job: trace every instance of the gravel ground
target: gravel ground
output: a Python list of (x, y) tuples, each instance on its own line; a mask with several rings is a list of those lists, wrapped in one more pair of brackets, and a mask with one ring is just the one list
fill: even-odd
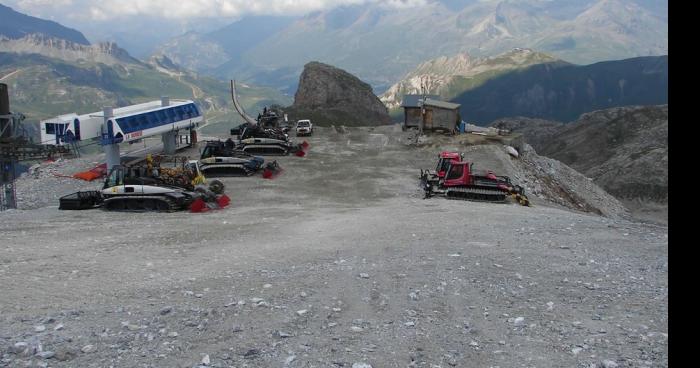
[[(668, 365), (668, 228), (662, 226), (574, 211), (546, 199), (531, 195), (534, 207), (422, 198), (418, 185), (418, 168), (433, 168), (438, 149), (401, 145), (401, 134), (386, 129), (351, 129), (343, 135), (325, 128), (309, 139), (312, 148), (306, 158), (284, 157), (278, 159), (285, 171), (273, 181), (257, 177), (224, 179), (233, 204), (228, 209), (200, 214), (117, 214), (100, 211), (57, 211), (57, 203), (32, 209), (0, 212), (0, 367), (355, 367), (664, 367)], [(472, 151), (478, 166), (498, 171), (510, 165), (485, 148)]]

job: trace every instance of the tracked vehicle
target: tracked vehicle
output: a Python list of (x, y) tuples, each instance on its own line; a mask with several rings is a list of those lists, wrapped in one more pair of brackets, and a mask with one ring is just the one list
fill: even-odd
[(241, 117), (244, 119), (245, 123), (231, 130), (231, 135), (238, 135), (237, 149), (246, 153), (257, 155), (287, 155), (291, 153), (301, 157), (305, 156), (309, 144), (305, 141), (301, 144), (294, 143), (289, 140), (289, 136), (284, 130), (279, 128), (280, 124), (280, 116), (272, 111), (265, 110), (265, 115), (261, 115), (257, 121), (246, 114), (239, 102), (237, 96), (235, 89), (235, 83), (232, 79), (231, 84), (231, 95), (234, 107)]
[(210, 209), (228, 206), (230, 199), (224, 193), (224, 184), (217, 180), (213, 180), (207, 185), (202, 184), (204, 179), (199, 170), (197, 161), (189, 161), (181, 168), (170, 168), (152, 165), (127, 167), (122, 165), (114, 166), (107, 177), (101, 190), (93, 191), (77, 192), (60, 198), (59, 209), (64, 210), (77, 210), (99, 208), (109, 211), (134, 212), (169, 212), (185, 210), (200, 212)]
[(452, 162), (458, 162), (463, 160), (464, 155), (458, 152), (446, 151), (442, 151), (438, 156), (438, 160), (436, 168), (434, 174), (427, 170), (421, 170), (421, 179), (424, 173), (426, 174), (426, 182), (434, 186), (439, 184), (442, 179), (444, 179), (449, 166)]
[(510, 197), (523, 206), (529, 206), (529, 201), (522, 187), (512, 183), (508, 176), (499, 176), (490, 171), (475, 171), (473, 163), (461, 161), (448, 161), (444, 176), (439, 179), (439, 172), (435, 174), (421, 170), (421, 186), (425, 193), (425, 198), (429, 198), (435, 195), (440, 195), (450, 199), (456, 199), (476, 201), (499, 202), (504, 202)]
[(233, 176), (250, 176), (262, 169), (264, 162), (262, 157), (255, 156), (235, 148), (234, 142), (230, 140), (226, 142), (218, 141), (207, 141), (200, 158), (199, 163), (199, 168), (204, 175), (212, 177)]

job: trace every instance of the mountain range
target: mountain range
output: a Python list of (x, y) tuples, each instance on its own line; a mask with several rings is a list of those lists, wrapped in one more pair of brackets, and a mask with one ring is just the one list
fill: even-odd
[(74, 29), (66, 27), (56, 22), (26, 15), (16, 11), (9, 7), (0, 4), (0, 38), (11, 39), (17, 39), (22, 38), (28, 35), (39, 34), (49, 38), (56, 38), (83, 45), (89, 45), (89, 42), (82, 33)]
[(538, 64), (557, 61), (553, 56), (527, 49), (518, 48), (495, 56), (483, 58), (474, 58), (466, 53), (461, 53), (451, 57), (444, 56), (421, 63), (416, 69), (410, 72), (400, 81), (391, 86), (380, 98), (389, 109), (395, 111), (400, 107), (404, 94), (421, 94), (438, 95), (444, 100), (449, 100), (468, 90), (475, 88), (490, 79), (508, 72), (521, 69)]
[[(0, 82), (8, 84), (13, 111), (24, 113), (28, 118), (25, 124), (36, 133), (36, 123), (42, 119), (71, 112), (82, 113), (99, 110), (104, 106), (121, 106), (156, 99), (164, 95), (174, 98), (193, 99), (204, 109), (212, 122), (237, 122), (240, 118), (230, 110), (230, 95), (228, 83), (191, 72), (179, 66), (165, 56), (155, 56), (146, 61), (137, 59), (113, 42), (90, 44), (80, 32), (37, 18), (25, 16), (6, 7), (1, 7), (0, 25), (10, 24), (15, 20), (24, 22), (20, 32), (0, 33)], [(241, 102), (246, 109), (256, 111), (266, 105), (291, 103), (291, 97), (283, 95), (273, 89), (241, 84), (238, 90)]]
[[(247, 17), (209, 33), (190, 32), (164, 45), (147, 60), (139, 60), (113, 42), (90, 44), (80, 32), (49, 21), (24, 15), (6, 7), (0, 8), (0, 25), (22, 24), (0, 34), (0, 78), (11, 85), (18, 106), (41, 117), (67, 112), (101, 108), (104, 104), (127, 104), (167, 93), (174, 98), (193, 98), (212, 111), (231, 120), (238, 120), (237, 116), (228, 114), (229, 92), (223, 76), (232, 76), (242, 81), (240, 90), (245, 108), (253, 113), (265, 105), (290, 105), (305, 61), (337, 60), (333, 64), (373, 86), (375, 91), (386, 84), (381, 100), (395, 112), (403, 94), (419, 92), (422, 83), (429, 92), (462, 104), (462, 115), (468, 122), (484, 124), (501, 117), (519, 115), (569, 121), (588, 111), (615, 106), (668, 103), (668, 56), (638, 58), (601, 62), (582, 66), (561, 60), (562, 48), (552, 51), (547, 42), (552, 35), (573, 34), (581, 39), (567, 52), (574, 52), (581, 61), (608, 48), (618, 54), (643, 53), (638, 45), (659, 42), (660, 48), (646, 50), (652, 53), (667, 50), (667, 22), (663, 6), (651, 1), (621, 0), (546, 1), (542, 0), (455, 1), (428, 1), (424, 6), (395, 8), (379, 3), (340, 7), (299, 17), (271, 16)], [(606, 36), (605, 44), (579, 42), (585, 34)], [(540, 44), (538, 49), (508, 48), (508, 44)], [(259, 88), (251, 81), (276, 88)], [(574, 32), (582, 26), (587, 32)]]

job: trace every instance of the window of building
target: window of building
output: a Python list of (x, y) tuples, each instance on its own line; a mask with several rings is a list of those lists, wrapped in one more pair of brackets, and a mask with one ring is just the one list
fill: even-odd
[(170, 108), (163, 111), (165, 112), (165, 113), (168, 118), (168, 120), (167, 118), (168, 123), (173, 123), (176, 121), (177, 121), (174, 110)]
[(135, 119), (138, 123), (140, 129), (144, 129), (148, 128), (148, 122), (146, 118), (145, 114), (141, 114), (134, 117)]

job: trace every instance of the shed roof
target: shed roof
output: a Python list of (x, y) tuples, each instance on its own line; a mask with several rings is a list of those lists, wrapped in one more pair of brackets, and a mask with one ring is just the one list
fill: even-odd
[[(421, 100), (423, 96), (424, 95), (416, 94), (408, 94), (404, 95), (401, 107), (421, 107)], [(437, 95), (427, 95), (425, 96), (429, 99), (437, 99), (440, 97)]]
[(447, 109), (451, 110), (458, 109), (461, 105), (459, 104), (448, 102), (438, 100), (429, 98), (425, 101), (425, 106), (430, 106)]

